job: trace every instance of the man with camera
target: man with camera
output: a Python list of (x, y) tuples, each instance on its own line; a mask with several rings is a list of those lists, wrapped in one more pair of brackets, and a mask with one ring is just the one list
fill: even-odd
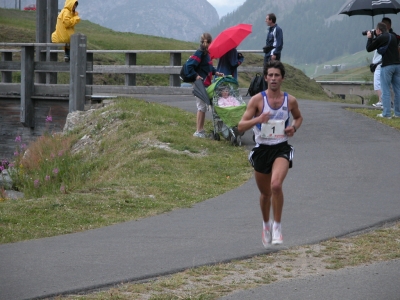
[[(400, 60), (398, 48), (398, 43), (396, 38), (393, 34), (389, 33), (386, 24), (382, 22), (377, 24), (375, 31), (367, 31), (367, 39), (366, 50), (370, 52), (377, 50), (378, 53), (382, 55), (382, 61), (380, 79), (381, 83), (383, 112), (376, 117), (390, 118), (392, 117), (391, 110), (391, 95), (390, 86), (392, 86), (394, 94), (394, 99), (395, 117), (400, 117)], [(375, 34), (377, 38), (373, 38)]]

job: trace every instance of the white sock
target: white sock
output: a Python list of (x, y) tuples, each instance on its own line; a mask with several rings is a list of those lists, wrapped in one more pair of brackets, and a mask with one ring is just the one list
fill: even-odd
[(270, 230), (270, 222), (269, 221), (267, 222), (263, 221), (263, 228), (269, 230)]
[(274, 221), (273, 226), (274, 229), (277, 229), (281, 227), (281, 223), (280, 223)]

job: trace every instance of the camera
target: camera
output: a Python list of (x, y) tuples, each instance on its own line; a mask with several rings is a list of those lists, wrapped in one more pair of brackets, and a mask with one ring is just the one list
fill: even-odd
[(363, 34), (361, 35), (366, 36), (368, 31), (372, 31), (371, 32), (373, 36), (376, 36), (376, 31), (373, 29), (369, 30), (366, 30), (361, 33)]

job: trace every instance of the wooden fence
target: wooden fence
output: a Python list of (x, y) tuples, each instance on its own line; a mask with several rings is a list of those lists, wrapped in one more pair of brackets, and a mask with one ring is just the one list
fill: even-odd
[[(192, 54), (195, 50), (87, 50), (86, 36), (79, 34), (74, 34), (71, 39), (71, 56), (70, 63), (57, 62), (57, 47), (63, 47), (65, 44), (39, 43), (0, 43), (0, 47), (21, 47), (21, 62), (11, 60), (16, 49), (0, 49), (1, 55), (0, 69), (1, 73), (0, 96), (15, 95), (21, 97), (21, 122), (27, 126), (31, 125), (31, 116), (32, 100), (45, 97), (69, 99), (69, 111), (82, 110), (86, 100), (97, 94), (191, 94), (190, 90), (181, 88), (181, 81), (179, 75), (182, 63), (182, 53)], [(169, 74), (169, 86), (136, 86), (136, 74)], [(137, 56), (144, 53), (169, 53), (170, 61), (168, 66), (137, 65)], [(100, 53), (118, 53), (125, 54), (125, 65), (94, 65), (94, 55)], [(125, 85), (93, 85), (93, 75), (102, 73), (115, 74), (125, 74)], [(57, 72), (70, 72), (70, 84), (57, 84)], [(237, 72), (262, 72), (262, 67), (246, 67), (240, 66)], [(12, 83), (12, 74), (16, 71), (21, 71), (21, 83)], [(37, 55), (42, 61), (35, 60), (35, 50), (41, 52), (47, 51), (50, 55)], [(263, 53), (259, 50), (245, 50), (240, 52), (255, 53)]]
[[(42, 43), (0, 43), (0, 72), (1, 76), (0, 89), (0, 159), (12, 156), (15, 148), (15, 139), (18, 135), (27, 143), (34, 140), (45, 132), (62, 132), (68, 113), (77, 110), (84, 110), (85, 105), (108, 95), (151, 94), (186, 95), (192, 95), (192, 88), (182, 88), (179, 76), (183, 55), (184, 62), (195, 50), (87, 50), (87, 44), (86, 35), (76, 34), (71, 37), (70, 63), (58, 61), (58, 55), (64, 44)], [(169, 76), (169, 86), (138, 86), (136, 78), (137, 74), (161, 74)], [(150, 53), (164, 55), (169, 54), (169, 65), (137, 65), (138, 56)], [(102, 54), (121, 54), (125, 56), (125, 65), (94, 65), (94, 56)], [(96, 74), (110, 74), (121, 74), (125, 77), (122, 85), (95, 85), (93, 79)], [(237, 72), (262, 72), (262, 67), (250, 67), (240, 66)], [(69, 84), (61, 84), (57, 82), (58, 73), (69, 73)], [(13, 82), (13, 73), (20, 73), (21, 79)], [(241, 53), (263, 53), (257, 50), (245, 50)], [(47, 115), (52, 115), (52, 123), (45, 122)]]

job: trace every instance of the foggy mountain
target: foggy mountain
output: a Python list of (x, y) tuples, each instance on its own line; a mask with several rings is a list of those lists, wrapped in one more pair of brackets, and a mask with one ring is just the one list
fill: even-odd
[[(239, 23), (253, 24), (253, 32), (244, 40), (238, 49), (261, 50), (265, 43), (267, 28), (265, 21), (266, 14), (272, 12), (276, 14), (278, 25), (283, 29), (284, 43), (281, 59), (290, 64), (318, 63), (325, 62), (340, 56), (354, 53), (365, 50), (366, 38), (360, 33), (365, 30), (369, 30), (379, 22), (383, 16), (374, 16), (374, 23), (371, 16), (356, 16), (338, 15), (341, 10), (349, 0), (246, 0), (243, 5), (219, 20), (217, 12), (213, 6), (205, 0), (171, 0), (167, 1), (159, 0), (118, 0), (110, 1), (80, 0), (78, 10), (81, 18), (117, 31), (151, 35), (187, 41), (198, 42), (201, 33), (210, 32), (214, 38), (223, 30)], [(21, 1), (22, 7), (36, 2), (36, 0), (0, 0), (0, 6), (14, 8), (16, 2)], [(394, 31), (400, 32), (400, 16), (391, 14), (386, 16), (391, 18)], [(59, 0), (59, 10), (64, 6), (65, 0)]]
[[(218, 24), (219, 18), (217, 11), (210, 3), (205, 0), (193, 0), (189, 1), (181, 0), (117, 0), (109, 1), (87, 0), (80, 0), (77, 10), (81, 18), (111, 29), (116, 31), (125, 32), (131, 32), (140, 34), (151, 35), (187, 41), (198, 42), (200, 35)], [(37, 0), (0, 0), (0, 7), (11, 8), (18, 7), (19, 1), (21, 1), (21, 9), (30, 4), (35, 4)], [(63, 8), (66, 0), (58, 0), (59, 11)]]
[[(320, 63), (344, 55), (356, 53), (365, 49), (367, 39), (360, 32), (372, 29), (372, 16), (349, 16), (338, 13), (350, 0), (283, 0), (279, 1), (271, 0), (247, 0), (243, 5), (233, 12), (222, 18), (217, 26), (210, 31), (214, 37), (224, 29), (239, 23), (253, 24), (253, 32), (240, 44), (239, 49), (261, 49), (265, 44), (268, 28), (265, 22), (265, 18), (268, 13), (274, 13), (277, 17), (277, 24), (282, 28), (284, 41), (282, 56), (282, 60), (291, 64)], [(391, 18), (394, 31), (400, 32), (400, 15), (389, 14), (385, 16)], [(374, 16), (374, 27), (382, 19), (383, 15)]]

